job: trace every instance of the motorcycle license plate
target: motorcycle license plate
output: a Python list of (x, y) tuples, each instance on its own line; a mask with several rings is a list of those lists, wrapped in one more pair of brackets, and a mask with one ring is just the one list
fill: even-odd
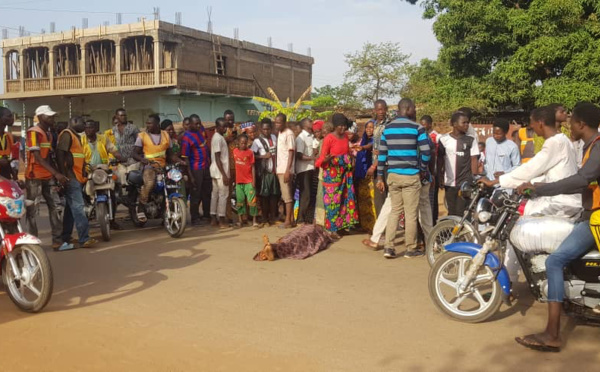
[(108, 200), (108, 199), (107, 195), (97, 195), (97, 199), (96, 197), (97, 202), (107, 202)]

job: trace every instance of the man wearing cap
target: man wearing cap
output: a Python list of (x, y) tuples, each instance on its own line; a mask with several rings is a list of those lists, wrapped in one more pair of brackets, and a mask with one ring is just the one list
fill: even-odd
[(73, 249), (74, 247), (71, 243), (71, 233), (75, 224), (78, 234), (80, 248), (88, 248), (98, 242), (89, 236), (89, 223), (84, 208), (83, 192), (82, 185), (86, 182), (85, 169), (85, 152), (79, 135), (84, 131), (85, 126), (82, 117), (74, 117), (70, 119), (69, 127), (60, 133), (57, 146), (57, 165), (59, 170), (68, 177), (68, 181), (64, 183), (65, 189), (65, 207), (63, 219), (62, 244), (59, 250), (64, 250)]
[(35, 112), (38, 124), (28, 129), (26, 141), (27, 161), (27, 166), (25, 174), (26, 180), (26, 189), (27, 199), (35, 203), (27, 207), (27, 227), (30, 234), (37, 236), (38, 234), (36, 219), (39, 209), (39, 197), (41, 196), (45, 199), (49, 212), (49, 216), (52, 233), (52, 245), (53, 249), (58, 249), (62, 243), (61, 238), (62, 228), (57, 211), (57, 207), (53, 193), (52, 180), (54, 178), (61, 184), (65, 184), (69, 181), (65, 176), (57, 171), (52, 164), (51, 157), (51, 152), (52, 136), (50, 132), (54, 124), (54, 118), (56, 114), (49, 106), (44, 105), (37, 108)]

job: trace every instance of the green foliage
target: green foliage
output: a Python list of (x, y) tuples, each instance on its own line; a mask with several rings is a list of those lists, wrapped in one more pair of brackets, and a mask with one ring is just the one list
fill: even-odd
[(481, 113), (486, 113), (489, 102), (481, 97), (479, 93), (484, 89), (478, 79), (472, 77), (460, 78), (454, 78), (441, 62), (424, 59), (419, 64), (410, 66), (408, 70), (409, 80), (402, 90), (401, 96), (413, 99), (417, 106), (419, 116), (429, 114), (438, 122), (447, 120), (457, 108), (465, 106), (474, 108)]
[(345, 73), (345, 89), (355, 88), (355, 92), (359, 99), (370, 104), (379, 98), (390, 97), (397, 97), (403, 84), (406, 82), (406, 68), (408, 64), (409, 55), (402, 53), (399, 43), (385, 42), (379, 44), (367, 43), (363, 45), (362, 49), (353, 53), (345, 54), (346, 63), (348, 64), (350, 70)]
[[(562, 102), (570, 108), (580, 99), (600, 103), (600, 95), (594, 87), (600, 86), (600, 0), (421, 0), (425, 18), (435, 18), (434, 31), (442, 46), (438, 60), (443, 76), (457, 80), (457, 96), (465, 96), (461, 91), (469, 80), (472, 87), (478, 89), (477, 95), (491, 107), (516, 105), (526, 109), (552, 102)], [(446, 79), (438, 80), (436, 84), (446, 84)], [(411, 76), (413, 91), (416, 77)], [(415, 0), (405, 0), (414, 4)], [(429, 79), (429, 85), (435, 79)]]
[(265, 108), (260, 114), (258, 119), (259, 121), (265, 118), (269, 118), (273, 119), (280, 114), (285, 114), (289, 121), (298, 121), (305, 118), (320, 119), (329, 117), (332, 113), (329, 111), (322, 111), (318, 112), (307, 107), (312, 106), (313, 101), (308, 101), (304, 100), (308, 95), (312, 88), (312, 86), (307, 89), (295, 103), (291, 103), (289, 98), (283, 103), (271, 88), (267, 88), (267, 91), (271, 98), (255, 97), (253, 99), (263, 104)]
[(316, 88), (312, 94), (313, 109), (333, 109), (337, 107), (345, 109), (359, 109), (363, 108), (363, 101), (358, 97), (356, 85), (346, 82), (334, 88), (330, 85), (326, 85), (320, 88)]

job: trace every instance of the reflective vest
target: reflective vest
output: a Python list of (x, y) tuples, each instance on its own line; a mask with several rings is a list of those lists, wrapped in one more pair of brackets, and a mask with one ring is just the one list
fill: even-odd
[[(102, 163), (103, 164), (107, 164), (109, 158), (106, 144), (108, 140), (104, 135), (100, 134), (96, 134), (95, 149), (99, 153)], [(92, 154), (92, 146), (91, 146), (87, 136), (83, 135), (81, 138), (81, 144), (83, 148), (85, 157), (85, 161), (87, 164), (91, 164)]]
[[(596, 210), (600, 209), (600, 188), (598, 184), (597, 180), (592, 182), (588, 185), (588, 189), (592, 192), (592, 203), (591, 210)], [(595, 144), (600, 140), (600, 135), (592, 142), (584, 155), (582, 162), (582, 167), (586, 163), (590, 156), (591, 151)]]
[(12, 149), (14, 144), (13, 142), (13, 138), (11, 133), (5, 132), (0, 138), (0, 157), (3, 158), (5, 157), (10, 159), (12, 156)]
[(147, 132), (143, 132), (139, 133), (140, 139), (141, 137), (143, 147), (144, 157), (150, 161), (154, 161), (158, 163), (163, 167), (166, 165), (166, 153), (170, 146), (170, 138), (167, 132), (161, 130), (160, 135), (161, 139), (158, 145), (154, 144), (151, 137)]
[(72, 156), (73, 160), (73, 172), (79, 182), (83, 184), (86, 180), (83, 173), (85, 164), (85, 156), (83, 147), (81, 142), (79, 138), (73, 131), (69, 129), (65, 129), (60, 133), (59, 138), (60, 143), (60, 136), (67, 135), (71, 135), (71, 143), (70, 152)]
[[(37, 125), (36, 125), (27, 130), (28, 135), (31, 139), (31, 147), (39, 147), (40, 155), (42, 159), (49, 161), (49, 155), (51, 148), (51, 140), (45, 131)], [(27, 166), (25, 174), (27, 179), (32, 179), (47, 180), (52, 178), (54, 176), (45, 168), (36, 162), (34, 154), (27, 149)], [(28, 132), (34, 132), (41, 135), (40, 143), (37, 143), (38, 140), (36, 136)]]
[(535, 154), (535, 150), (534, 137), (528, 135), (528, 128), (521, 128), (518, 133), (519, 135), (520, 145), (521, 159), (522, 163), (528, 162)]
[(110, 129), (109, 129), (104, 132), (104, 136), (109, 140), (116, 146), (116, 138), (113, 131), (113, 128), (112, 128)]

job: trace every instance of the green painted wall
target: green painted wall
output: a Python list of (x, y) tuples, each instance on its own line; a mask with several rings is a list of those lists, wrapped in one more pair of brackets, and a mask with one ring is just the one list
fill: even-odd
[(177, 90), (149, 90), (129, 93), (99, 94), (73, 98), (57, 97), (32, 98), (21, 101), (7, 100), (7, 106), (19, 116), (23, 114), (23, 102), (25, 106), (25, 112), (28, 117), (33, 117), (36, 108), (41, 105), (50, 105), (58, 114), (57, 121), (67, 121), (69, 117), (69, 100), (71, 104), (72, 115), (77, 115), (99, 121), (102, 130), (108, 129), (111, 125), (112, 116), (117, 108), (124, 107), (128, 113), (128, 119), (140, 128), (144, 127), (148, 114), (158, 113), (162, 119), (170, 119), (176, 122), (182, 121), (178, 109), (179, 107), (185, 116), (193, 114), (198, 114), (204, 122), (212, 122), (223, 114), (226, 109), (230, 109), (234, 111), (238, 122), (251, 119), (247, 114), (247, 110), (257, 110), (257, 104), (251, 98), (229, 97), (223, 96), (179, 94)]

